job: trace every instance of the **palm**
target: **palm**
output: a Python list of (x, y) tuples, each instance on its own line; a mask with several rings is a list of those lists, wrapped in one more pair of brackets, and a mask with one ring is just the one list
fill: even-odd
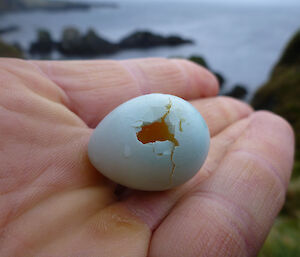
[[(115, 193), (116, 185), (103, 177), (90, 164), (87, 157), (87, 145), (92, 129), (109, 111), (122, 102), (141, 93), (158, 92), (175, 94), (189, 99), (216, 94), (216, 84), (203, 69), (182, 61), (172, 62), (164, 60), (132, 61), (119, 64), (114, 62), (68, 63), (30, 63), (4, 59), (0, 63), (0, 256), (11, 256), (67, 256), (110, 257), (121, 256), (255, 256), (283, 202), (292, 162), (293, 150), (293, 139), (289, 126), (279, 118), (267, 113), (251, 114), (251, 109), (244, 104), (227, 98), (210, 98), (192, 101), (207, 121), (213, 138), (208, 160), (198, 175), (182, 187), (167, 192), (155, 193), (133, 192), (120, 200)], [(186, 76), (178, 71), (183, 68), (190, 79), (186, 90)]]

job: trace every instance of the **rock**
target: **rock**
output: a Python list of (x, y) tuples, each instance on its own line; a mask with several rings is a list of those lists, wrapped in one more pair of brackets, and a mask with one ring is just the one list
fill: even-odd
[(95, 56), (112, 54), (123, 49), (134, 48), (148, 48), (163, 45), (174, 46), (179, 44), (191, 42), (191, 41), (183, 39), (177, 36), (173, 36), (165, 37), (147, 32), (137, 32), (132, 34), (124, 39), (118, 44), (109, 41), (101, 37), (93, 30), (89, 29), (86, 34), (82, 35), (76, 27), (68, 27), (63, 30), (60, 42), (57, 43), (53, 41), (49, 32), (45, 30), (39, 30), (37, 40), (30, 45), (30, 54), (38, 54), (42, 55), (51, 53), (52, 50), (57, 49), (62, 54), (68, 56)]
[(90, 29), (83, 37), (83, 42), (85, 42), (86, 48), (91, 55), (96, 54), (110, 54), (115, 52), (118, 50), (118, 46), (117, 45), (112, 43), (107, 40), (102, 38), (96, 34), (94, 30)]
[(81, 55), (82, 49), (82, 44), (83, 44), (80, 32), (77, 28), (73, 27), (69, 27), (64, 29), (62, 35), (61, 40), (59, 44), (59, 50), (62, 54), (69, 55)]
[(33, 11), (37, 10), (50, 11), (59, 11), (82, 10), (87, 10), (94, 7), (101, 8), (116, 8), (119, 6), (115, 3), (105, 2), (99, 3), (95, 1), (88, 2), (88, 1), (82, 2), (84, 1), (69, 1), (65, 0), (65, 1), (59, 0), (61, 1), (43, 0), (0, 0), (0, 12), (23, 11)]
[(94, 30), (90, 29), (85, 35), (81, 35), (78, 29), (72, 27), (66, 28), (63, 32), (62, 39), (59, 45), (59, 50), (62, 54), (67, 55), (79, 56), (83, 56), (102, 55), (114, 53), (118, 50), (118, 46), (110, 42), (109, 41), (98, 36)]
[(19, 27), (15, 25), (10, 25), (12, 26), (4, 27), (0, 28), (0, 35), (9, 33), (14, 32), (19, 30)]
[(0, 57), (6, 57), (19, 58), (23, 58), (23, 54), (21, 50), (12, 45), (8, 44), (4, 42), (0, 39)]
[(226, 81), (224, 77), (221, 73), (217, 72), (213, 72), (213, 73), (216, 77), (219, 83), (219, 85), (220, 89), (222, 89)]
[(25, 5), (22, 0), (0, 0), (0, 12), (14, 11), (19, 10), (23, 10), (25, 6)]
[(172, 35), (167, 37), (166, 36), (166, 41), (168, 46), (177, 46), (183, 44), (192, 44), (193, 42), (192, 40), (184, 39), (176, 35)]
[(175, 46), (183, 44), (192, 43), (192, 41), (190, 40), (184, 39), (178, 36), (170, 36), (166, 37), (146, 31), (137, 31), (122, 39), (119, 43), (120, 48), (147, 48), (161, 46)]
[(52, 39), (50, 32), (46, 30), (42, 29), (39, 29), (37, 33), (37, 39), (35, 42), (31, 43), (29, 51), (32, 54), (39, 54), (43, 55), (46, 54), (50, 54), (54, 48), (55, 44)]
[(239, 99), (244, 99), (246, 96), (248, 92), (245, 86), (241, 85), (237, 84), (239, 85), (235, 85), (232, 90), (224, 94), (227, 96), (228, 96)]

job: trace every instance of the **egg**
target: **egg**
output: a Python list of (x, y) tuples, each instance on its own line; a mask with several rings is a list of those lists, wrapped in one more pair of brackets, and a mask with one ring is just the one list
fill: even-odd
[(105, 176), (115, 182), (130, 188), (148, 191), (157, 191), (166, 190), (181, 185), (193, 177), (199, 170), (203, 164), (208, 154), (210, 139), (209, 131), (205, 121), (197, 110), (188, 102), (176, 96), (164, 94), (149, 94), (134, 98), (120, 105), (106, 116), (93, 131), (88, 146), (88, 155), (91, 162), (95, 168)]

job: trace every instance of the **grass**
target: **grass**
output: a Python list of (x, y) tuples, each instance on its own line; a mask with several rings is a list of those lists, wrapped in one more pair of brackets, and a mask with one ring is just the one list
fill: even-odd
[(300, 219), (298, 218), (291, 219), (290, 217), (281, 217), (277, 219), (275, 224), (272, 229), (258, 257), (295, 257), (300, 256), (300, 247), (299, 243), (300, 235)]

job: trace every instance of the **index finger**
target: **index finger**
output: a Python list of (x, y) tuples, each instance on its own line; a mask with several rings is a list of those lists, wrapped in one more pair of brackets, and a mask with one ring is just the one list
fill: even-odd
[(208, 71), (204, 68), (186, 60), (155, 58), (141, 59), (120, 61), (43, 61), (33, 62), (54, 82), (65, 91), (70, 100), (70, 104), (69, 108), (73, 111), (91, 127), (95, 127), (101, 119), (113, 109), (122, 103), (134, 97), (145, 94), (152, 93), (163, 93), (175, 95), (188, 100), (203, 97), (208, 97), (215, 96), (218, 92), (218, 83), (215, 77)]

